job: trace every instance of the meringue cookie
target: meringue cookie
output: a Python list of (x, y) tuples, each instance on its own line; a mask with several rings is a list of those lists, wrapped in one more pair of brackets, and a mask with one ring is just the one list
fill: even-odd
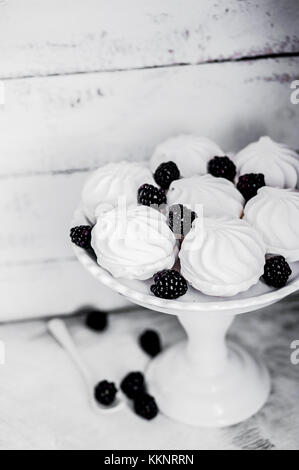
[(199, 205), (202, 205), (203, 213), (204, 217), (222, 217), (224, 216), (236, 218), (240, 218), (242, 214), (245, 201), (241, 194), (231, 182), (223, 178), (217, 178), (207, 174), (202, 176), (196, 176), (175, 181), (171, 185), (167, 196), (169, 205), (178, 204), (182, 204), (198, 213)]
[(218, 145), (208, 138), (192, 135), (178, 135), (180, 136), (170, 138), (158, 145), (151, 159), (150, 166), (153, 173), (154, 173), (160, 164), (164, 162), (172, 161), (177, 164), (182, 177), (188, 177), (197, 174), (206, 174), (208, 163), (214, 156), (224, 156), (224, 153)]
[(123, 161), (121, 162), (108, 164), (100, 168), (91, 175), (84, 186), (82, 194), (82, 200), (83, 210), (86, 216), (93, 225), (96, 222), (97, 214), (101, 214), (113, 209), (121, 198), (125, 201), (126, 205), (137, 204), (137, 192), (140, 186), (145, 183), (151, 184), (155, 184), (153, 177), (149, 169), (145, 164), (132, 162)]
[(251, 173), (262, 173), (265, 177), (266, 185), (275, 187), (295, 189), (299, 179), (299, 157), (295, 151), (290, 149), (287, 145), (275, 142), (269, 137), (265, 136), (260, 138), (258, 141), (250, 144), (238, 153), (236, 155), (234, 160), (237, 166), (240, 175)]
[(244, 215), (245, 220), (257, 229), (263, 237), (267, 247), (267, 253), (282, 255), (290, 262), (299, 261), (299, 191), (276, 188), (264, 187), (259, 190), (257, 195), (249, 201), (245, 208)]
[(264, 271), (265, 257), (265, 246), (261, 237), (255, 229), (242, 220), (232, 219), (207, 219), (203, 218), (196, 220), (191, 231), (183, 242), (180, 255), (182, 275), (188, 280), (193, 287), (208, 295), (219, 296), (232, 296), (248, 289), (257, 283)]
[(161, 270), (172, 268), (175, 264), (177, 252), (176, 239), (167, 224), (166, 217), (159, 212), (149, 207), (143, 206), (132, 206), (123, 210), (115, 209), (105, 214), (97, 223), (92, 232), (92, 246), (97, 256), (98, 262), (101, 266), (108, 270), (114, 277), (132, 279), (144, 280), (148, 279)]

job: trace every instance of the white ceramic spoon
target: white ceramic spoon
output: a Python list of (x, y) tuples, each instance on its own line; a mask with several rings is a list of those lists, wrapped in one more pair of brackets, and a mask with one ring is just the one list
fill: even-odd
[(88, 393), (88, 397), (91, 408), (95, 411), (99, 411), (103, 413), (112, 412), (118, 411), (124, 404), (124, 402), (117, 398), (113, 404), (109, 406), (102, 405), (95, 400), (94, 393), (95, 384), (94, 384), (87, 367), (77, 349), (74, 343), (64, 322), (64, 321), (57, 319), (53, 319), (48, 322), (47, 326), (48, 330), (56, 340), (63, 348), (68, 354), (71, 359), (76, 366), (82, 377), (86, 386)]

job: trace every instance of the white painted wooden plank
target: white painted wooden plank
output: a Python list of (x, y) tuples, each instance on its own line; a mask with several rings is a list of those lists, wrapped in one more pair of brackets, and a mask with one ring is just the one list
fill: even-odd
[(83, 172), (72, 175), (44, 176), (2, 180), (0, 186), (0, 210), (1, 218), (0, 243), (0, 266), (10, 266), (15, 264), (57, 259), (70, 259), (73, 255), (69, 233), (73, 213), (78, 203), (83, 182), (86, 176)]
[(109, 311), (131, 305), (128, 301), (105, 287), (97, 281), (75, 260), (64, 261), (20, 266), (0, 267), (0, 322), (47, 316), (73, 314), (78, 308), (91, 307)]
[(299, 12), (297, 0), (286, 0), (278, 2), (271, 0), (229, 0), (225, 2), (218, 0), (210, 1), (204, 0), (52, 0), (5, 0), (0, 2), (0, 77), (11, 77), (147, 67), (179, 63), (199, 63), (213, 60), (289, 52), (299, 52), (298, 28)]
[(295, 148), (299, 148), (299, 106), (291, 103), (291, 82), (299, 77), (299, 57), (295, 58), (269, 59), (254, 61), (142, 70), (117, 73), (86, 74), (74, 76), (13, 80), (6, 82), (6, 104), (0, 108), (0, 177), (16, 174), (30, 174), (92, 168), (106, 161), (124, 159), (143, 159), (148, 157), (156, 144), (168, 136), (181, 132), (194, 132), (211, 137), (220, 143), (225, 150), (238, 149), (262, 134), (269, 134), (279, 141), (284, 141)]

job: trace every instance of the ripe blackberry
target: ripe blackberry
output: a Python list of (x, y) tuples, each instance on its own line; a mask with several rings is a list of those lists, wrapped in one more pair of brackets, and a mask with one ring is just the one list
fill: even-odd
[(152, 185), (148, 184), (144, 184), (139, 188), (138, 193), (138, 203), (147, 206), (153, 206), (151, 205), (159, 206), (167, 203), (167, 200), (166, 195), (164, 191)]
[(238, 180), (237, 188), (241, 193), (247, 202), (252, 198), (257, 195), (258, 190), (262, 187), (265, 186), (265, 179), (263, 174), (256, 174), (252, 173), (250, 174), (246, 174), (239, 177), (239, 182)]
[(139, 343), (144, 352), (146, 352), (149, 356), (154, 357), (156, 357), (161, 351), (162, 350), (160, 337), (158, 333), (156, 331), (152, 330), (145, 330), (139, 338)]
[(280, 288), (286, 285), (289, 278), (292, 273), (292, 271), (289, 265), (283, 256), (275, 256), (268, 259), (266, 262), (264, 269), (264, 273), (263, 277), (267, 285)]
[(170, 207), (168, 216), (169, 226), (172, 231), (177, 239), (181, 239), (188, 234), (191, 229), (193, 222), (197, 218), (197, 214), (181, 204), (177, 204)]
[(136, 414), (143, 418), (147, 420), (151, 420), (155, 418), (159, 412), (158, 407), (155, 400), (151, 395), (144, 393), (145, 394), (138, 395), (138, 396), (134, 401), (134, 409)]
[(70, 236), (73, 243), (79, 247), (83, 248), (84, 249), (91, 249), (91, 235), (92, 227), (90, 226), (77, 226), (73, 228), (72, 228), (70, 232)]
[(92, 330), (97, 332), (101, 332), (105, 330), (107, 328), (108, 324), (108, 317), (107, 313), (100, 311), (98, 311), (94, 310), (87, 314), (86, 322), (86, 326)]
[(208, 172), (215, 177), (221, 177), (229, 180), (233, 182), (235, 178), (236, 174), (236, 168), (235, 164), (231, 161), (229, 157), (225, 156), (222, 157), (216, 156), (209, 162), (208, 167)]
[(163, 189), (167, 190), (172, 182), (176, 180), (180, 179), (180, 172), (177, 166), (174, 162), (171, 161), (166, 163), (162, 163), (157, 169), (154, 175), (155, 180), (158, 185)]
[(188, 287), (187, 282), (181, 274), (174, 270), (165, 270), (156, 274), (154, 278), (155, 284), (151, 286), (151, 290), (153, 294), (157, 297), (167, 299), (176, 299), (186, 294)]
[(117, 393), (117, 389), (114, 383), (111, 383), (105, 380), (101, 382), (96, 386), (95, 391), (95, 397), (98, 402), (103, 405), (107, 406), (111, 405), (114, 401)]
[(146, 390), (145, 387), (144, 377), (142, 373), (140, 372), (131, 372), (125, 377), (121, 383), (121, 389), (126, 396), (130, 399), (135, 399), (138, 395), (143, 394), (144, 394)]

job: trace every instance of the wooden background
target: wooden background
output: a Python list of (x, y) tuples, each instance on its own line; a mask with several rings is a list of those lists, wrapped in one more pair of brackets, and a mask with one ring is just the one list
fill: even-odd
[(299, 0), (226, 1), (182, 0), (0, 0), (0, 80), (5, 92), (5, 101), (0, 107), (0, 320), (70, 312), (86, 304), (100, 301), (104, 309), (121, 305), (122, 301), (98, 286), (74, 259), (68, 239), (68, 229), (73, 210), (79, 198), (81, 186), (89, 171), (104, 162), (126, 158), (131, 160), (148, 158), (157, 142), (179, 132), (196, 132), (214, 139), (226, 150), (236, 150), (265, 133), (299, 150), (299, 106), (291, 103), (291, 82), (299, 78)]

